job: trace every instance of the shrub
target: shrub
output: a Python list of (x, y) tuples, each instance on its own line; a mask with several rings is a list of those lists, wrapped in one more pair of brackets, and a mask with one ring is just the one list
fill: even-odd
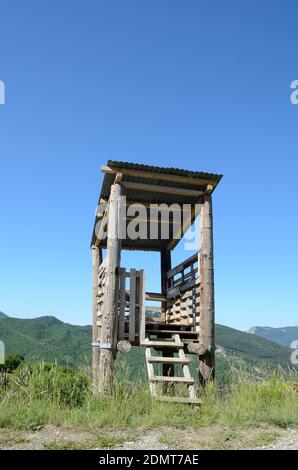
[(18, 396), (21, 400), (30, 401), (37, 399), (41, 399), (55, 403), (59, 406), (67, 406), (72, 407), (81, 405), (90, 393), (91, 387), (90, 379), (86, 373), (82, 372), (76, 371), (67, 366), (59, 366), (56, 364), (49, 365), (42, 362), (39, 364), (26, 364), (17, 369), (9, 384), (8, 391), (11, 397)]

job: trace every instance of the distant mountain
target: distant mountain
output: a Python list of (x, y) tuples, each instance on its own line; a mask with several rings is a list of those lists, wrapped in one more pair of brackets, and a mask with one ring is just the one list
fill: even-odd
[(23, 319), (8, 317), (0, 317), (0, 338), (5, 344), (6, 354), (17, 352), (25, 356), (26, 359), (32, 361), (43, 359), (46, 361), (57, 361), (62, 364), (69, 364), (75, 366), (82, 364), (85, 360), (90, 358), (91, 344), (91, 326), (76, 326), (64, 323), (52, 316), (46, 316), (33, 319)]
[(246, 332), (252, 334), (253, 334), (266, 339), (274, 342), (283, 346), (289, 347), (293, 341), (298, 340), (298, 326), (287, 327), (279, 328), (266, 327), (254, 326)]
[(7, 315), (5, 314), (3, 313), (5, 312), (0, 311), (0, 318), (7, 318)]
[[(23, 319), (0, 316), (0, 340), (4, 341), (7, 354), (17, 352), (25, 356), (26, 360), (33, 361), (43, 359), (47, 361), (57, 361), (62, 364), (69, 364), (77, 367), (86, 361), (90, 362), (91, 356), (92, 327), (90, 325), (84, 326), (78, 326), (65, 323), (52, 316), (46, 316), (33, 319)], [(245, 333), (226, 326), (216, 325), (216, 345), (224, 356), (236, 356), (248, 364), (260, 366), (264, 365), (274, 368), (280, 366), (285, 368), (291, 365), (290, 361), (291, 349), (267, 340), (256, 335)], [(128, 363), (134, 363), (138, 369), (140, 362), (144, 362), (144, 352), (142, 348), (133, 348), (132, 352), (126, 355)]]
[(220, 325), (216, 325), (216, 343), (217, 347), (222, 346), (226, 353), (235, 355), (253, 365), (262, 364), (274, 367), (280, 366), (285, 368), (291, 365), (290, 358), (292, 350), (287, 347), (277, 344), (272, 341), (228, 327)]

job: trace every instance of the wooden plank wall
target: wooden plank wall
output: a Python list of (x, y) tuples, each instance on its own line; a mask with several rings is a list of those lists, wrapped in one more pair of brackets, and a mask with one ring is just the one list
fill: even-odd
[(97, 280), (97, 318), (96, 324), (97, 328), (97, 336), (96, 341), (100, 341), (100, 336), (102, 323), (101, 323), (104, 298), (105, 285), (106, 277), (106, 260), (105, 258), (99, 267), (99, 268)]
[(199, 331), (200, 315), (200, 282), (198, 266), (198, 254), (196, 254), (169, 271), (168, 270), (167, 277), (169, 286), (167, 290), (166, 323), (176, 323), (180, 324), (191, 325), (194, 331)]
[(144, 309), (144, 283), (145, 283), (143, 270), (138, 271), (133, 268), (128, 271), (124, 268), (120, 268), (120, 284), (119, 307), (119, 317), (118, 340), (128, 340), (133, 344), (138, 344), (141, 330), (144, 335), (144, 319), (140, 316), (144, 317), (145, 310)]

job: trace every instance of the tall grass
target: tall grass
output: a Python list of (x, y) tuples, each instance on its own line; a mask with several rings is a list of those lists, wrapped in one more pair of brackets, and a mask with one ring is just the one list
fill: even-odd
[(68, 367), (40, 364), (22, 366), (9, 376), (7, 389), (0, 389), (0, 427), (11, 427), (19, 429), (37, 429), (47, 424), (76, 426), (82, 429), (96, 431), (101, 428), (124, 429), (150, 428), (165, 426), (184, 428), (189, 426), (196, 428), (215, 423), (233, 427), (271, 424), (283, 426), (298, 426), (298, 396), (294, 378), (287, 375), (274, 374), (262, 381), (253, 379), (251, 374), (247, 376), (244, 371), (231, 374), (227, 385), (211, 383), (199, 394), (203, 404), (199, 408), (181, 404), (171, 404), (152, 400), (147, 382), (141, 379), (133, 383), (128, 379), (129, 371), (121, 371), (121, 380), (116, 383), (113, 393), (107, 397), (92, 397), (90, 374), (88, 370), (75, 371)]

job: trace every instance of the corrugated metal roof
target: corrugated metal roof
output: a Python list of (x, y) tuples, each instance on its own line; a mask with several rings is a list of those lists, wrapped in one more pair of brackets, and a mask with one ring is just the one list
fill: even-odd
[(132, 169), (143, 171), (148, 171), (156, 173), (170, 174), (174, 175), (200, 178), (211, 179), (215, 181), (215, 182), (219, 182), (222, 177), (222, 174), (217, 174), (195, 171), (182, 169), (178, 168), (170, 167), (162, 167), (133, 163), (118, 161), (109, 160), (107, 164), (108, 166), (118, 168)]
[[(178, 183), (174, 180), (160, 180), (155, 178), (151, 178), (126, 174), (123, 174), (122, 179), (123, 182), (141, 183), (144, 184), (144, 190), (140, 191), (135, 189), (126, 189), (125, 194), (128, 200), (152, 204), (152, 203), (179, 204), (194, 204), (198, 203), (198, 197), (171, 194), (170, 188), (177, 188), (203, 190), (206, 186), (208, 180), (213, 182), (214, 189), (222, 177), (222, 175), (174, 168), (161, 167), (110, 160), (106, 163), (108, 167), (117, 169), (136, 170), (145, 172), (147, 171), (153, 173), (180, 176), (192, 178), (197, 178), (207, 181), (199, 187), (187, 182)], [(158, 250), (165, 247), (169, 240), (122, 240), (123, 249), (131, 249)], [(115, 174), (105, 173), (99, 199), (104, 198), (108, 199), (110, 194), (111, 187), (115, 179)], [(146, 191), (146, 185), (169, 187), (169, 193), (165, 192), (156, 192)], [(93, 232), (92, 243), (95, 243), (94, 230)], [(94, 227), (97, 221), (96, 219)]]

